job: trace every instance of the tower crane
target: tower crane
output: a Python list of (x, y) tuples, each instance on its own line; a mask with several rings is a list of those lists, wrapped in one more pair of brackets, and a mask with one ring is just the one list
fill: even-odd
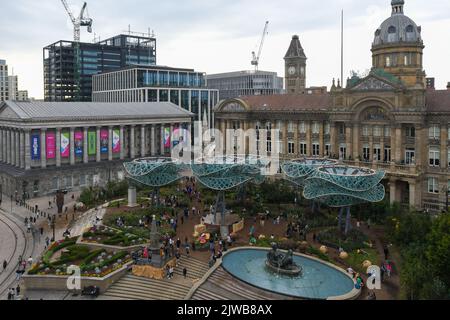
[[(80, 42), (80, 31), (81, 27), (87, 27), (87, 31), (92, 34), (92, 26), (93, 20), (88, 16), (87, 11), (87, 4), (85, 1), (80, 12), (79, 16), (76, 18), (75, 17), (71, 11), (68, 5), (66, 0), (61, 0), (62, 4), (64, 5), (65, 9), (69, 16), (73, 24), (74, 28), (74, 42)], [(85, 11), (87, 16), (85, 18)]]
[[(66, 0), (61, 0), (61, 1), (73, 24), (74, 28), (74, 85), (73, 89), (75, 102), (80, 100), (80, 75), (81, 71), (80, 38), (80, 31), (81, 27), (87, 27), (87, 31), (92, 34), (92, 26), (93, 20), (88, 16), (87, 9), (87, 4), (85, 1), (79, 15), (76, 19), (69, 7)], [(86, 11), (86, 16), (84, 15)]]
[(264, 29), (258, 52), (258, 53), (257, 57), (254, 51), (252, 53), (252, 58), (251, 65), (255, 66), (255, 71), (258, 71), (259, 61), (262, 51), (264, 43), (266, 36), (268, 33), (268, 29), (269, 21), (266, 21)]

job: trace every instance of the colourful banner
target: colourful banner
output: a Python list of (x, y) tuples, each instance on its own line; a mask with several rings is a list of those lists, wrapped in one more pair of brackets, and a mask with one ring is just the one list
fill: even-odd
[(112, 143), (112, 149), (113, 153), (119, 153), (121, 149), (120, 140), (120, 129), (115, 129), (113, 130)]
[(70, 133), (67, 132), (63, 133), (62, 131), (60, 138), (61, 136), (61, 144), (60, 149), (61, 157), (64, 158), (68, 158), (70, 155)]
[(31, 159), (34, 160), (39, 160), (41, 151), (40, 150), (40, 136), (37, 134), (31, 136)]
[(94, 131), (92, 132), (88, 132), (88, 155), (96, 155), (96, 132)]
[(82, 156), (83, 154), (83, 132), (79, 131), (76, 131), (74, 134), (74, 151), (76, 156)]
[(51, 132), (48, 132), (46, 135), (46, 158), (49, 159), (54, 159), (56, 156), (56, 137), (55, 133)]
[(100, 147), (101, 153), (107, 153), (108, 151), (108, 143), (109, 137), (108, 130), (106, 129), (101, 129), (100, 134)]
[(170, 128), (164, 128), (164, 144), (165, 148), (170, 148), (171, 144), (170, 133)]

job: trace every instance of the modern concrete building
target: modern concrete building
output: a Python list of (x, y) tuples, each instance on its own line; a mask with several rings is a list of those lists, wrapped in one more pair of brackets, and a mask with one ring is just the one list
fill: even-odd
[(242, 96), (255, 95), (270, 95), (283, 93), (283, 77), (278, 77), (276, 72), (258, 71), (238, 71), (236, 72), (232, 72), (208, 75), (206, 76), (208, 88), (219, 90), (220, 100), (234, 98)]
[(122, 166), (123, 161), (140, 157), (169, 155), (172, 147), (180, 142), (190, 127), (193, 114), (169, 102), (142, 103), (64, 103), (7, 101), (0, 104), (0, 181), (4, 194), (16, 194), (31, 197), (54, 193), (57, 189), (76, 189), (84, 186), (103, 185), (110, 180), (123, 179), (124, 173)]
[(333, 83), (330, 92), (313, 94), (295, 94), (264, 96), (249, 96), (220, 102), (215, 111), (217, 128), (221, 130), (230, 129), (280, 129), (280, 137), (277, 142), (272, 134), (259, 135), (254, 140), (247, 137), (244, 141), (224, 138), (227, 152), (248, 153), (254, 150), (270, 152), (276, 143), (282, 159), (293, 159), (303, 157), (329, 157), (340, 158), (345, 164), (384, 170), (387, 174), (384, 183), (389, 201), (438, 212), (448, 204), (448, 191), (450, 187), (450, 84), (446, 90), (427, 89), (422, 57), (424, 45), (421, 36), (421, 28), (403, 13), (404, 0), (393, 0), (392, 5), (392, 15), (377, 28), (372, 46), (373, 60), (372, 71), (365, 77), (354, 76), (348, 80), (345, 89)]
[(12, 75), (8, 76), (8, 100), (18, 100), (18, 76), (16, 75)]
[(28, 91), (26, 90), (18, 90), (17, 99), (17, 101), (25, 101), (29, 100)]
[(133, 66), (119, 70), (107, 72), (93, 76), (93, 89), (92, 100), (95, 102), (171, 102), (197, 115), (194, 120), (199, 121), (207, 121), (209, 128), (214, 126), (213, 108), (218, 102), (219, 98), (219, 94), (218, 90), (206, 88), (206, 83), (205, 74), (201, 72), (197, 72), (192, 69), (188, 69), (174, 68), (162, 66)]
[(79, 43), (78, 48), (75, 42), (71, 41), (59, 41), (48, 46), (43, 49), (44, 76), (44, 91), (45, 101), (92, 101), (92, 75), (104, 72), (120, 69), (130, 65), (156, 65), (156, 39), (150, 36), (146, 37), (142, 36), (126, 35), (121, 34), (103, 41), (92, 43)]
[(9, 92), (8, 88), (9, 86), (8, 69), (8, 65), (7, 65), (5, 60), (0, 60), (0, 102), (5, 101), (9, 99)]

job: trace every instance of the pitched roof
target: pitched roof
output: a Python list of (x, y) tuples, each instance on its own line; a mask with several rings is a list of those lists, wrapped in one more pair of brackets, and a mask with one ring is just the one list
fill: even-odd
[(19, 118), (25, 120), (41, 120), (45, 119), (58, 120), (105, 119), (132, 118), (190, 117), (194, 115), (190, 112), (170, 102), (129, 103), (111, 103), (89, 102), (51, 102), (29, 101), (24, 102), (14, 101), (5, 101), (0, 106), (0, 111), (6, 106), (16, 113)]
[(292, 38), (289, 48), (285, 56), (285, 58), (299, 57), (306, 58), (304, 51), (299, 40), (299, 39), (298, 35), (294, 35)]
[(282, 95), (254, 96), (250, 96), (240, 97), (239, 99), (243, 100), (253, 111), (284, 111), (307, 110), (327, 110), (332, 104), (332, 98), (330, 94), (326, 93), (327, 94), (286, 94)]
[(426, 95), (426, 107), (428, 112), (450, 112), (450, 90), (427, 90)]

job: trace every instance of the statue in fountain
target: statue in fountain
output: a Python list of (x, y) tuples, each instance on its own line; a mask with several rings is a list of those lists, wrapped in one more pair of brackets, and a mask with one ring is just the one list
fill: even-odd
[(285, 254), (278, 251), (278, 247), (276, 243), (274, 243), (271, 250), (267, 253), (266, 266), (270, 269), (278, 273), (294, 276), (299, 276), (302, 272), (302, 268), (296, 264), (293, 260), (293, 252), (294, 251), (290, 250)]

